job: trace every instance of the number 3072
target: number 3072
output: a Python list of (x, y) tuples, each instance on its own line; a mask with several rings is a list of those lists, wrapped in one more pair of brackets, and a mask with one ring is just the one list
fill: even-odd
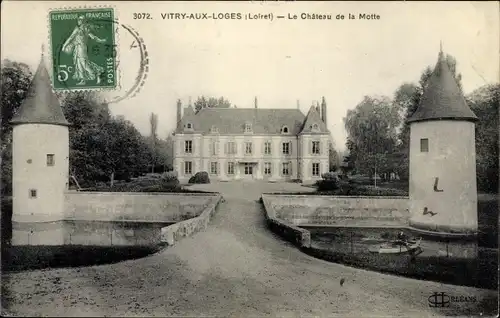
[(149, 13), (133, 13), (133, 19), (152, 19)]

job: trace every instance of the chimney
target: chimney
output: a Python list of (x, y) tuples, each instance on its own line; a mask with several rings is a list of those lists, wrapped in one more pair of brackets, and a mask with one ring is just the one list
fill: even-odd
[(322, 99), (321, 110), (321, 114), (323, 122), (327, 125), (327, 109), (325, 97), (323, 95)]
[(189, 102), (188, 106), (191, 106), (192, 105), (191, 96), (189, 96)]
[(181, 125), (182, 111), (182, 104), (180, 99), (178, 99), (177, 102), (177, 129), (181, 129)]
[(300, 103), (298, 98), (297, 101), (297, 109), (300, 110)]
[(254, 106), (257, 110), (258, 106), (257, 97), (255, 97), (254, 104)]

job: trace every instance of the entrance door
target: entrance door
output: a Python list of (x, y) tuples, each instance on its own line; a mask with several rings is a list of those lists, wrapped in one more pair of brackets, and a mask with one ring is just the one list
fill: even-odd
[(253, 164), (249, 163), (245, 163), (244, 166), (244, 175), (245, 179), (252, 179), (253, 177)]

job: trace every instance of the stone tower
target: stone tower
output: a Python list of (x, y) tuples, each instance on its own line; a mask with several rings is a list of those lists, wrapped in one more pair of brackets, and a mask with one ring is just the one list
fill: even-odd
[(424, 91), (420, 104), (415, 112), (408, 120), (410, 127), (410, 186), (409, 190), (410, 204), (410, 227), (423, 233), (441, 237), (474, 237), (478, 228), (476, 176), (475, 141), (475, 122), (477, 118), (468, 106), (447, 63), (441, 50), (435, 67)]
[(62, 245), (64, 240), (61, 221), (64, 217), (64, 210), (65, 192), (68, 186), (69, 158), (69, 124), (65, 118), (58, 99), (52, 90), (51, 81), (42, 56), (40, 63), (28, 90), (26, 98), (23, 102), (16, 116), (12, 119), (13, 133), (12, 153), (13, 159), (13, 214), (12, 218), (13, 226), (12, 245)]

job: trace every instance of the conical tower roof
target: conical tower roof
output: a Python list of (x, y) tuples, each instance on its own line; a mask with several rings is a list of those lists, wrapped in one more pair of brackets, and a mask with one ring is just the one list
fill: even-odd
[(31, 83), (26, 96), (17, 113), (11, 121), (11, 124), (27, 124), (29, 123), (61, 125), (69, 125), (62, 111), (60, 103), (52, 89), (51, 82), (48, 72), (44, 64), (43, 55), (42, 58)]
[(407, 121), (411, 122), (446, 119), (459, 120), (474, 121), (478, 119), (468, 106), (446, 61), (441, 50), (439, 54), (438, 61), (425, 88), (419, 105), (417, 109)]

